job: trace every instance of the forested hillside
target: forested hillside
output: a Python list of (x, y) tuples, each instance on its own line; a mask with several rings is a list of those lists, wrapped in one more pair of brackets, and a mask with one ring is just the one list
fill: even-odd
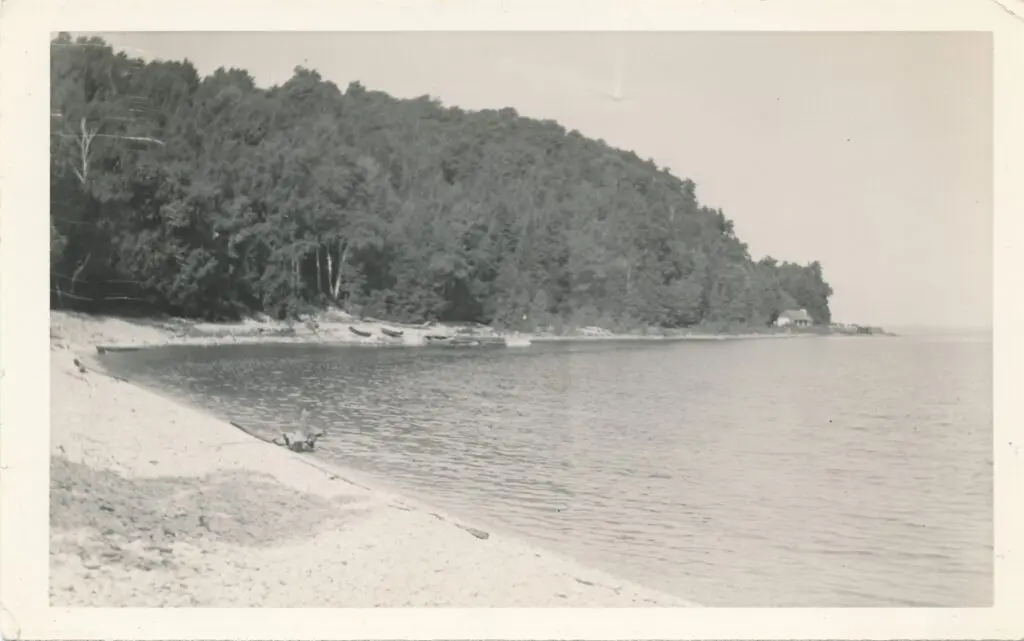
[(279, 318), (334, 304), (358, 313), (397, 320), (473, 320), (515, 327), (555, 324), (626, 326), (766, 325), (785, 308), (805, 307), (818, 322), (829, 322), (829, 289), (817, 262), (803, 266), (766, 259), (754, 262), (722, 212), (698, 203), (694, 184), (640, 158), (549, 122), (522, 118), (512, 109), (469, 112), (427, 98), (401, 101), (353, 82), (343, 92), (311, 70), (299, 68), (285, 84), (262, 90), (244, 70), (220, 70), (203, 79), (189, 62), (146, 62), (116, 53), (98, 38), (75, 40), (62, 34), (51, 43), (51, 299), (54, 305), (109, 312), (124, 305), (195, 317), (230, 318), (259, 310)]

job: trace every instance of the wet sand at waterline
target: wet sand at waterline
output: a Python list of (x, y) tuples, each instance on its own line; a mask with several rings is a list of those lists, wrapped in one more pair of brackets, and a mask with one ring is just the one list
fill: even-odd
[[(260, 441), (215, 418), (97, 371), (84, 349), (103, 332), (66, 331), (51, 348), (51, 604), (55, 606), (388, 607), (417, 606), (487, 607), (578, 606), (683, 606), (692, 604), (580, 565), (489, 529), (363, 484), (348, 472)], [(76, 357), (89, 368), (83, 373), (75, 363)]]

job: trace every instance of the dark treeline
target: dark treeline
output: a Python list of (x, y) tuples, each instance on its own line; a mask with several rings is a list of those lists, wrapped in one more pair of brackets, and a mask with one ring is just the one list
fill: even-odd
[(561, 324), (627, 326), (765, 325), (785, 308), (806, 308), (817, 322), (829, 322), (829, 288), (816, 261), (807, 266), (752, 259), (723, 212), (698, 204), (694, 185), (645, 160), (549, 122), (523, 118), (510, 108), (469, 113), (428, 98), (401, 101), (353, 82), (344, 92), (311, 70), (298, 68), (285, 84), (261, 90), (246, 71), (222, 69), (203, 79), (188, 61), (147, 62), (115, 52), (99, 38), (73, 40), (63, 33), (51, 43), (51, 287), (53, 304), (107, 312), (126, 302), (152, 311), (223, 320), (259, 310), (280, 318), (336, 304), (356, 313), (400, 320), (473, 320), (505, 326)]

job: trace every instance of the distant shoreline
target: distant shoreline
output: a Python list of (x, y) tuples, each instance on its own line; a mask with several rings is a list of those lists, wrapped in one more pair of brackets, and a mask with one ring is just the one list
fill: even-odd
[[(619, 341), (700, 341), (826, 337), (838, 335), (861, 336), (892, 335), (879, 333), (869, 334), (841, 333), (822, 328), (807, 330), (768, 329), (760, 331), (709, 331), (663, 330), (656, 333), (617, 333), (594, 327), (578, 328), (560, 333), (499, 331), (481, 326), (462, 335), (463, 328), (455, 324), (410, 325), (370, 319), (360, 320), (338, 313), (327, 313), (302, 321), (248, 320), (231, 323), (213, 323), (177, 318), (138, 318), (89, 314), (54, 310), (51, 314), (51, 341), (63, 342), (77, 351), (122, 351), (154, 347), (295, 344), (389, 346), (425, 346), (436, 340), (458, 337), (470, 342), (474, 339), (504, 341), (512, 347), (525, 346), (535, 343)], [(400, 336), (388, 336), (381, 330), (387, 330)]]

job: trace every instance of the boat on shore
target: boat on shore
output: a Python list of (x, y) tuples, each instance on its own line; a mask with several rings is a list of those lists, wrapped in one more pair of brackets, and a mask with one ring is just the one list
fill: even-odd
[(126, 346), (110, 345), (107, 346), (103, 345), (97, 345), (96, 349), (99, 354), (109, 353), (138, 351), (144, 348), (140, 346), (130, 345)]
[(473, 348), (506, 347), (506, 340), (502, 337), (456, 335), (458, 336), (440, 338), (436, 337), (428, 337), (427, 344), (439, 347), (454, 348)]
[(350, 326), (349, 329), (352, 333), (358, 336), (366, 338), (372, 336), (371, 332), (363, 330)]
[(396, 330), (385, 327), (381, 327), (381, 332), (386, 336), (392, 338), (401, 338), (404, 334), (404, 332), (400, 330)]
[(479, 346), (484, 347), (507, 347), (507, 340), (505, 337), (497, 336), (473, 336), (470, 340)]
[(440, 347), (506, 347), (505, 337), (497, 336), (454, 336), (445, 340), (432, 343)]

